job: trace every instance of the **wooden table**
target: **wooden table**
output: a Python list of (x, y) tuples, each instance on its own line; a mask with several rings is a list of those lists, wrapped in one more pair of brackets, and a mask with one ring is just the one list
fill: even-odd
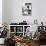
[(32, 40), (23, 39), (21, 40), (13, 40), (16, 41), (16, 46), (31, 46), (32, 44), (31, 40), (32, 42)]
[(20, 36), (18, 40), (18, 36), (16, 39), (16, 36), (13, 40), (15, 41), (16, 45), (17, 46), (39, 46), (38, 43), (39, 45), (38, 40), (31, 40), (33, 39), (29, 40), (25, 39), (21, 37), (20, 39)]

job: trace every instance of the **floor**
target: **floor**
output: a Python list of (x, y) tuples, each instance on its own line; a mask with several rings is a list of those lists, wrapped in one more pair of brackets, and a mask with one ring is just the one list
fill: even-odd
[[(46, 45), (39, 45), (42, 46), (46, 46)], [(5, 45), (0, 45), (0, 46), (4, 46)], [(33, 46), (35, 46), (34, 44)], [(37, 44), (37, 46), (38, 46), (38, 45)]]
[(39, 45), (38, 42), (32, 42), (32, 46), (46, 46), (46, 45)]
[(42, 46), (46, 46), (46, 45), (39, 45)]
[(0, 46), (4, 46), (5, 45), (0, 45)]

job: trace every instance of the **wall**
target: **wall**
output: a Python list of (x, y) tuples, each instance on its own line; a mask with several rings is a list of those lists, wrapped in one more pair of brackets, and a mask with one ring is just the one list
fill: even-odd
[(7, 14), (9, 14), (9, 12), (6, 12), (10, 10), (7, 8), (7, 3), (8, 5), (7, 0), (2, 0), (2, 24), (6, 23), (9, 28), (9, 23), (8, 19), (9, 21), (8, 16), (11, 16)]
[[(46, 21), (46, 0), (4, 0), (5, 4), (4, 2), (4, 10), (3, 14), (4, 12), (3, 17), (4, 19), (2, 20), (8, 22), (6, 23), (10, 23), (15, 22), (13, 23), (17, 22), (17, 23), (22, 21), (25, 20), (29, 23), (29, 24), (34, 23), (34, 19), (37, 19), (39, 25), (41, 21), (43, 21), (45, 26), (46, 24), (45, 25)], [(25, 2), (32, 2), (32, 16), (22, 16), (22, 7)]]
[(8, 19), (7, 14), (7, 4), (6, 0), (2, 0), (2, 23), (7, 22), (8, 22), (8, 20), (7, 17)]
[[(9, 20), (10, 24), (12, 22), (18, 22), (16, 23), (21, 22), (24, 20), (31, 22), (30, 21), (30, 19), (28, 19), (32, 17), (30, 16), (22, 16), (22, 7), (25, 2), (32, 2), (28, 0), (11, 0), (11, 2), (10, 2), (12, 6), (10, 7), (11, 9), (11, 15), (9, 16), (10, 22)], [(8, 1), (7, 0), (7, 2), (8, 2)], [(8, 6), (7, 5), (7, 7), (8, 7)], [(10, 10), (10, 9), (9, 8), (9, 10)], [(11, 18), (10, 19), (10, 17), (11, 17)]]
[(32, 8), (32, 12), (33, 10), (32, 15), (34, 15), (34, 18), (36, 18), (36, 20), (37, 18), (39, 25), (42, 20), (44, 23), (45, 26), (46, 24), (46, 4), (45, 6), (46, 2), (45, 4), (46, 0), (36, 0), (34, 1), (32, 0), (32, 5), (33, 3)]
[(0, 27), (2, 27), (2, 0), (0, 0)]

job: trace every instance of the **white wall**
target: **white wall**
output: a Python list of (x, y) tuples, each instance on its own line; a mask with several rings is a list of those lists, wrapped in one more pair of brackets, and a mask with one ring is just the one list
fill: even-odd
[[(5, 23), (9, 24), (8, 19), (9, 9), (7, 8), (7, 4), (10, 4), (6, 2), (8, 1), (6, 0), (2, 0), (2, 23), (4, 24)], [(8, 5), (8, 7), (9, 7), (9, 6)], [(8, 11), (8, 12), (7, 13), (7, 11)]]
[(2, 0), (0, 0), (0, 27), (2, 27)]
[[(8, 23), (16, 22), (20, 22), (24, 20), (25, 20), (29, 23), (32, 24), (30, 23), (34, 23), (34, 19), (37, 19), (39, 25), (42, 20), (46, 26), (46, 0), (4, 0), (5, 4), (4, 2), (4, 14), (3, 19), (4, 17), (3, 21), (4, 20)], [(32, 16), (22, 16), (22, 7), (25, 2), (32, 2)], [(5, 17), (6, 17), (6, 18), (5, 19)]]
[(36, 0), (34, 1), (32, 0), (32, 5), (33, 3), (32, 8), (32, 14), (34, 17), (34, 19), (35, 17), (38, 21), (39, 24), (42, 20), (46, 26), (46, 0)]
[[(21, 21), (25, 20), (30, 22), (30, 19), (28, 19), (32, 17), (30, 16), (22, 16), (22, 7), (25, 2), (32, 2), (29, 0), (11, 0), (11, 2), (10, 2), (12, 6), (10, 6), (11, 10), (11, 14), (9, 18), (10, 20), (9, 22), (11, 23), (12, 22), (23, 22)], [(10, 18), (10, 17), (11, 17), (12, 18)]]
[(7, 10), (6, 6), (7, 8), (7, 4), (6, 0), (2, 0), (2, 22), (5, 23), (3, 22), (8, 22), (7, 15)]

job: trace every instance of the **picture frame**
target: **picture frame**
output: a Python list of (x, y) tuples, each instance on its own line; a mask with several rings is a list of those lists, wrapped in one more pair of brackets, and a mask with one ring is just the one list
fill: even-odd
[(25, 3), (23, 7), (22, 8), (22, 15), (25, 16), (27, 15), (28, 16), (32, 14), (32, 3)]

